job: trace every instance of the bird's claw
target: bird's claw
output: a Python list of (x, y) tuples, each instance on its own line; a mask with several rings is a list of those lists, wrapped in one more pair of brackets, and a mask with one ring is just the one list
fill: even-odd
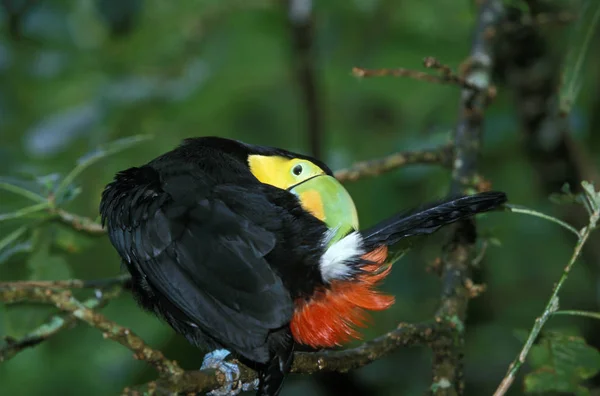
[(225, 376), (226, 384), (220, 388), (207, 393), (207, 396), (233, 396), (237, 395), (242, 391), (249, 391), (257, 389), (258, 385), (258, 379), (248, 383), (243, 383), (240, 379), (240, 370), (237, 364), (224, 361), (225, 358), (231, 354), (227, 349), (217, 349), (205, 355), (202, 365), (200, 369), (209, 369), (207, 368), (218, 370)]

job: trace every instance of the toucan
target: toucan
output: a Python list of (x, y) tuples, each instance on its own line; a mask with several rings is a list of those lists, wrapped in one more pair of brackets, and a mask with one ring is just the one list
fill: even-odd
[(359, 337), (357, 326), (364, 326), (368, 311), (384, 310), (393, 304), (394, 298), (377, 290), (377, 285), (389, 274), (388, 247), (407, 237), (432, 233), (444, 225), (496, 208), (508, 200), (504, 192), (487, 192), (451, 198), (396, 215), (364, 230), (359, 229), (357, 211), (351, 197), (326, 164), (315, 158), (278, 148), (248, 144), (237, 140), (210, 136), (185, 139), (179, 146), (141, 166), (120, 171), (102, 192), (100, 213), (111, 242), (131, 275), (133, 295), (141, 306), (159, 316), (192, 344), (201, 348), (225, 349), (258, 372), (258, 396), (275, 396), (280, 393), (285, 375), (290, 371), (295, 347), (302, 346), (315, 349), (335, 347)]

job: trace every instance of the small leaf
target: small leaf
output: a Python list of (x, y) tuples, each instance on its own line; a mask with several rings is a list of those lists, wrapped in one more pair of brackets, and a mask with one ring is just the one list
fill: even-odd
[(574, 194), (571, 189), (569, 183), (564, 183), (562, 187), (560, 193), (552, 193), (549, 197), (550, 201), (555, 204), (576, 204), (574, 203), (581, 204), (582, 202), (582, 197), (578, 194)]
[(36, 181), (45, 191), (45, 195), (49, 195), (55, 189), (59, 182), (60, 182), (61, 178), (60, 174), (56, 173), (50, 174), (36, 177)]
[(9, 247), (5, 249), (0, 252), (0, 265), (2, 264), (12, 257), (20, 253), (24, 253), (31, 252), (33, 245), (31, 241), (26, 241), (14, 245)]
[(18, 242), (20, 238), (24, 236), (29, 230), (29, 225), (25, 225), (18, 228), (5, 237), (0, 241), (0, 265), (7, 260), (12, 256), (17, 253), (27, 250), (31, 247), (31, 243), (27, 242)]
[(596, 192), (594, 184), (586, 181), (582, 181), (582, 186), (585, 194), (587, 198), (594, 213), (600, 211), (600, 191)]
[(502, 243), (500, 239), (495, 237), (490, 237), (486, 239), (487, 241), (491, 246), (500, 247), (502, 246)]
[(590, 392), (581, 385), (583, 381), (592, 377), (600, 371), (600, 352), (587, 344), (583, 338), (556, 332), (549, 332), (532, 348), (529, 358), (530, 363), (534, 367), (534, 371), (525, 376), (525, 390), (529, 393), (536, 393), (553, 391), (573, 393), (579, 395), (586, 395)]
[(36, 184), (35, 182), (6, 177), (0, 177), (0, 190), (4, 190), (21, 196), (32, 200), (38, 202), (44, 202), (47, 200)]
[(1, 240), (0, 241), (0, 253), (2, 253), (4, 249), (8, 248), (8, 247), (16, 241), (23, 235), (26, 233), (29, 227), (27, 226), (23, 226), (19, 228), (12, 232)]
[(0, 221), (11, 220), (37, 213), (49, 207), (49, 202), (43, 202), (34, 205), (19, 209), (15, 211), (7, 213), (0, 213)]

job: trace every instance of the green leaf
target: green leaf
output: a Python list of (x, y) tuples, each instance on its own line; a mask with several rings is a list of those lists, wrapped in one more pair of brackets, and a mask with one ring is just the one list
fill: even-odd
[(48, 195), (55, 190), (57, 186), (61, 179), (60, 173), (52, 173), (45, 175), (41, 176), (37, 176), (35, 179), (37, 184), (44, 190), (44, 195)]
[(589, 391), (582, 385), (583, 381), (592, 377), (600, 371), (600, 352), (587, 344), (583, 338), (556, 332), (549, 332), (543, 336), (538, 345), (533, 346), (529, 357), (529, 361), (535, 370), (525, 376), (525, 389), (527, 393), (537, 393), (553, 391), (573, 393), (577, 395), (588, 395)]
[(596, 191), (594, 184), (583, 180), (581, 184), (588, 201), (593, 212), (597, 212), (600, 211), (600, 191)]
[(29, 225), (25, 225), (18, 228), (0, 240), (0, 265), (7, 260), (13, 255), (20, 252), (27, 250), (31, 247), (31, 243), (27, 242), (18, 242), (22, 236), (26, 234), (29, 230)]
[(26, 181), (13, 178), (4, 177), (0, 177), (0, 190), (4, 190), (21, 196), (36, 202), (44, 203), (48, 200), (38, 191), (36, 192), (35, 184), (30, 181)]
[(576, 204), (574, 203), (581, 204), (582, 202), (582, 197), (578, 194), (573, 193), (569, 184), (570, 183), (565, 183), (562, 187), (560, 193), (553, 193), (548, 197), (552, 203), (559, 204)]
[(0, 213), (0, 221), (12, 220), (18, 218), (27, 216), (41, 211), (49, 207), (49, 202), (44, 202), (22, 208), (12, 212), (6, 213)]

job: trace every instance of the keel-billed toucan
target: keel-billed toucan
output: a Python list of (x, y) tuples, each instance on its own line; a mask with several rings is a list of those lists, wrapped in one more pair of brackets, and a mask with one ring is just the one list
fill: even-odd
[(188, 138), (178, 147), (144, 165), (119, 172), (103, 192), (100, 211), (111, 241), (131, 274), (134, 295), (142, 306), (158, 315), (196, 346), (226, 348), (242, 361), (255, 367), (259, 373), (258, 395), (277, 395), (290, 368), (295, 343), (317, 348), (340, 345), (358, 336), (354, 327), (363, 324), (367, 311), (388, 309), (394, 298), (379, 292), (374, 287), (388, 274), (390, 266), (385, 266), (389, 246), (406, 237), (432, 233), (444, 225), (497, 207), (506, 201), (505, 193), (489, 192), (451, 199), (388, 219), (367, 230), (359, 231), (356, 211), (351, 198), (324, 163), (313, 158), (280, 149), (253, 145), (218, 137)]

